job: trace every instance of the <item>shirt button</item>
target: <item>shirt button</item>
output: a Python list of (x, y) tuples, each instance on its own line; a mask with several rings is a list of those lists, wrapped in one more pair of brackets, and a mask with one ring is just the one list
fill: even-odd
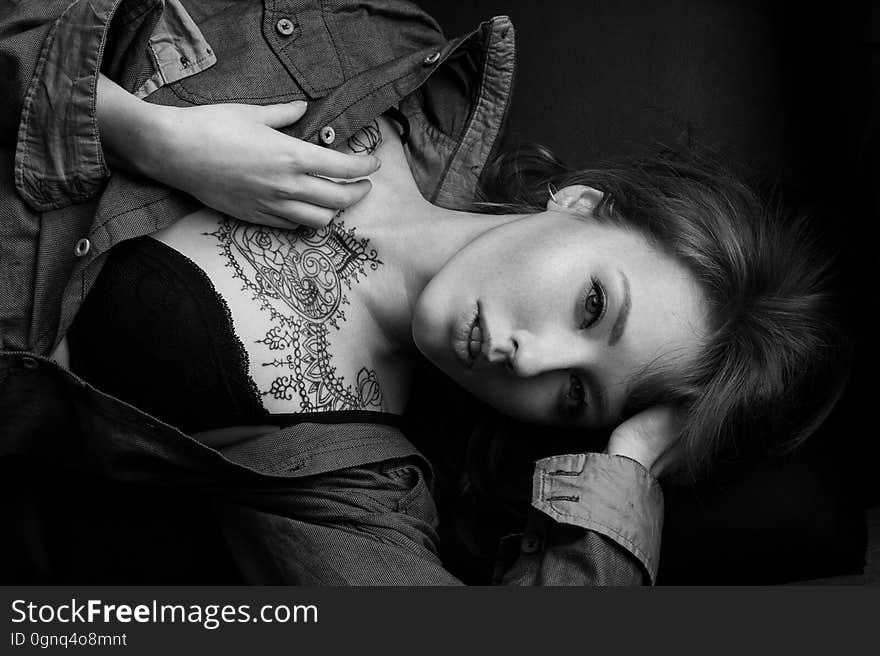
[(91, 246), (90, 239), (84, 238), (78, 241), (75, 246), (74, 253), (76, 257), (82, 257), (86, 255), (90, 250)]
[(294, 33), (295, 25), (291, 20), (287, 18), (281, 18), (276, 24), (276, 28), (277, 32), (284, 36), (289, 36)]
[(424, 58), (423, 63), (424, 65), (429, 66), (435, 64), (440, 58), (440, 52), (434, 52)]
[(526, 554), (533, 554), (539, 551), (541, 547), (541, 540), (539, 536), (531, 533), (524, 535), (521, 541), (521, 551)]
[(21, 359), (21, 363), (24, 368), (32, 370), (37, 368), (39, 365), (38, 361), (32, 357), (26, 356)]
[(320, 139), (323, 144), (327, 145), (331, 145), (335, 140), (336, 136), (334, 128), (331, 126), (326, 126), (320, 130)]

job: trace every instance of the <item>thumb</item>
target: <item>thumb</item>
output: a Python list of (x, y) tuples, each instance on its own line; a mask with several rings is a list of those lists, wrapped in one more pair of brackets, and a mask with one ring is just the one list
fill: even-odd
[(257, 119), (269, 127), (277, 129), (281, 128), (296, 122), (303, 116), (307, 108), (307, 102), (299, 100), (293, 102), (268, 105), (258, 107)]

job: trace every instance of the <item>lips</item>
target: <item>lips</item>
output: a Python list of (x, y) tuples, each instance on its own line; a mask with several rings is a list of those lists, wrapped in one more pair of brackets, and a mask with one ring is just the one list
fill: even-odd
[(471, 327), (468, 339), (468, 355), (473, 362), (480, 354), (483, 341), (479, 313), (475, 318)]
[(480, 321), (480, 306), (478, 302), (470, 310), (462, 315), (453, 336), (453, 351), (460, 362), (467, 368), (471, 368), (480, 354), (483, 341), (483, 332)]

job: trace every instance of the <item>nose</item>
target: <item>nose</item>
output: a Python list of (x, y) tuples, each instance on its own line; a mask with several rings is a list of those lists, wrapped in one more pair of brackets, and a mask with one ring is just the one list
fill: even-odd
[(508, 338), (491, 345), (486, 357), (490, 363), (502, 363), (514, 374), (524, 378), (537, 376), (544, 373), (583, 366), (587, 358), (586, 353), (580, 353), (583, 349), (578, 347), (577, 340), (564, 333), (537, 335), (523, 331), (512, 333)]
[(486, 359), (491, 364), (502, 364), (509, 369), (518, 349), (518, 343), (511, 338), (504, 339), (492, 339), (486, 353)]

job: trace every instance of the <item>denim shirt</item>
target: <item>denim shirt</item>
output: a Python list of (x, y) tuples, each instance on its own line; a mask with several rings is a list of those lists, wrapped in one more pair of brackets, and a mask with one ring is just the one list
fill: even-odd
[[(243, 580), (254, 583), (456, 584), (437, 558), (436, 511), (430, 494), (432, 467), (397, 429), (371, 424), (298, 424), (224, 447), (212, 447), (89, 385), (50, 358), (97, 276), (107, 251), (119, 242), (163, 228), (196, 208), (194, 199), (156, 183), (106, 169), (95, 116), (95, 89), (99, 70), (148, 102), (179, 106), (225, 102), (269, 103), (308, 99), (308, 114), (285, 133), (333, 148), (385, 109), (398, 106), (410, 122), (408, 160), (421, 191), (431, 201), (449, 208), (465, 207), (496, 147), (509, 104), (514, 71), (514, 31), (507, 17), (496, 17), (461, 38), (446, 40), (434, 20), (410, 3), (381, 0), (322, 3), (311, 0), (217, 3), (201, 0), (51, 0), (44, 3), (23, 3), (0, 10), (0, 50), (7, 68), (0, 84), (6, 102), (2, 114), (0, 253), (0, 456), (23, 456), (49, 466), (94, 473), (114, 481), (206, 493)], [(654, 582), (664, 507), (659, 484), (636, 461), (598, 453), (550, 457), (536, 463), (532, 499), (535, 511), (519, 544), (519, 556), (498, 582), (522, 584), (620, 584)], [(52, 579), (53, 563), (36, 548), (28, 565), (36, 578)]]

